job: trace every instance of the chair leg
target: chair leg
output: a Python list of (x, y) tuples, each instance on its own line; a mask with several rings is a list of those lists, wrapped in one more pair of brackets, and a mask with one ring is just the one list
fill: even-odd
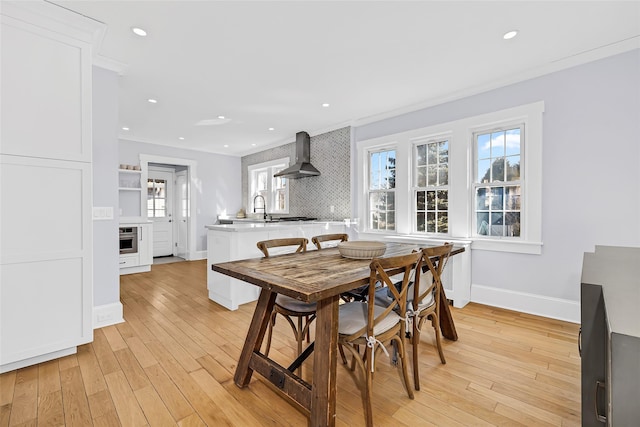
[(272, 337), (273, 328), (275, 324), (276, 315), (277, 315), (276, 311), (272, 311), (270, 318), (268, 330), (268, 335), (265, 352), (263, 355), (268, 356), (270, 349)]
[(445, 356), (444, 355), (441, 341), (439, 321), (437, 314), (433, 314), (432, 317), (432, 323), (434, 327), (435, 331), (436, 344), (437, 348), (440, 358), (442, 364), (446, 364)]
[(347, 363), (346, 357), (344, 351), (342, 344), (338, 344), (338, 348), (341, 358), (343, 365), (346, 365)]
[[(373, 380), (372, 365), (373, 357), (368, 357), (366, 363), (364, 364), (365, 368), (365, 379), (364, 402), (364, 407), (366, 423), (367, 427), (373, 427), (372, 395), (372, 378)], [(371, 350), (368, 346), (365, 350), (365, 357)]]
[(419, 355), (420, 333), (420, 327), (419, 323), (418, 318), (414, 318), (413, 324), (412, 343), (413, 367), (414, 382), (414, 386), (415, 390), (420, 390), (419, 369)]
[[(355, 370), (356, 360), (355, 355), (353, 355), (352, 357), (351, 366), (350, 368), (352, 372), (353, 371)], [(354, 344), (353, 347), (356, 351), (357, 352), (359, 353), (359, 346)]]
[(414, 394), (409, 382), (408, 370), (406, 356), (406, 342), (402, 333), (397, 341), (397, 345), (400, 358), (401, 362), (401, 366), (404, 384), (410, 399), (414, 399)]
[[(305, 336), (305, 330), (303, 327), (303, 316), (297, 316), (298, 323), (298, 327), (296, 333), (297, 349), (297, 353), (298, 357), (301, 354), (302, 350), (302, 346)], [(305, 318), (308, 322), (308, 316), (305, 316)]]

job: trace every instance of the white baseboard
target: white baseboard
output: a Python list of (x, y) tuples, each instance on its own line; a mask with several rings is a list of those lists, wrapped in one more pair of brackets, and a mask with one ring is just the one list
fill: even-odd
[(482, 304), (526, 313), (561, 320), (574, 323), (580, 323), (580, 305), (579, 301), (575, 301), (533, 294), (502, 289), (480, 285), (472, 284), (471, 291), (471, 301)]
[(206, 250), (204, 251), (198, 251), (189, 253), (189, 257), (188, 260), (191, 261), (206, 259), (207, 259), (207, 252)]
[(116, 303), (94, 306), (93, 311), (93, 329), (97, 329), (103, 327), (124, 322), (123, 315), (123, 307), (120, 301)]

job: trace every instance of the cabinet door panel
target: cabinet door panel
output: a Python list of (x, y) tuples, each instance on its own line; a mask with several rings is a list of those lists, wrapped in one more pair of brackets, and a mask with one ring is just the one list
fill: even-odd
[[(90, 98), (90, 89), (87, 94), (85, 88), (90, 87), (91, 77), (86, 73), (92, 69), (84, 65), (90, 60), (88, 47), (81, 43), (35, 26), (27, 26), (23, 23), (4, 16), (2, 20), (1, 43), (2, 58), (1, 65), (1, 105), (2, 123), (1, 136), (3, 153), (48, 158), (91, 161), (90, 120), (83, 111)], [(40, 54), (28, 54), (36, 51)]]
[(2, 262), (14, 262), (32, 259), (66, 257), (70, 254), (77, 256), (89, 253), (91, 218), (91, 186), (90, 165), (83, 163), (24, 158), (9, 156), (0, 156), (0, 189), (2, 196), (0, 227), (2, 235), (1, 246)]
[(603, 426), (597, 418), (595, 411), (596, 405), (596, 393), (598, 393), (599, 413), (606, 414), (606, 396), (601, 389), (596, 390), (597, 382), (605, 383), (606, 377), (606, 365), (607, 335), (604, 303), (601, 285), (582, 284), (581, 289), (581, 337), (580, 341), (581, 353), (582, 424), (582, 426)]
[(91, 324), (91, 305), (82, 303), (86, 293), (82, 258), (70, 258), (46, 261), (0, 265), (0, 279), (2, 284), (0, 288), (0, 365), (6, 364), (47, 353), (75, 346), (92, 340), (92, 329), (82, 327)]

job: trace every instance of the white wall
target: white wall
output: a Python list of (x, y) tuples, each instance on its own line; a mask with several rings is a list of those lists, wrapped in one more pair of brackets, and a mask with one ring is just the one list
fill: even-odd
[(198, 184), (192, 191), (196, 191), (198, 208), (195, 225), (196, 235), (196, 252), (206, 251), (206, 225), (214, 223), (217, 219), (217, 215), (224, 212), (233, 213), (237, 212), (242, 205), (241, 198), (242, 193), (241, 182), (241, 158), (228, 156), (152, 144), (121, 140), (119, 140), (119, 163), (128, 164), (139, 164), (141, 154), (169, 157), (196, 161)]
[[(555, 317), (576, 320), (583, 252), (594, 250), (594, 245), (617, 245), (640, 246), (640, 56), (640, 49), (629, 52), (473, 96), (365, 125), (353, 129), (353, 143), (373, 138), (428, 126), (538, 101), (544, 101), (543, 138), (543, 204), (542, 208), (543, 252), (540, 256), (474, 250), (472, 256), (472, 300), (475, 296), (482, 302), (535, 312), (536, 308), (524, 309), (519, 304), (554, 304), (558, 298), (562, 307)], [(352, 194), (356, 194), (357, 180), (354, 176), (352, 184)]]
[(93, 243), (94, 307), (118, 303), (120, 298), (119, 271), (118, 210), (118, 149), (117, 140), (118, 118), (118, 78), (117, 73), (93, 66), (93, 98), (92, 102), (93, 114), (92, 128), (93, 146), (93, 207), (111, 207), (115, 213), (112, 220), (93, 220)]

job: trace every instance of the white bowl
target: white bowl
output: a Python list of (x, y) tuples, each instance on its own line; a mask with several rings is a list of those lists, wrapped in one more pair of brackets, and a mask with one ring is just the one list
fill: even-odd
[(338, 250), (343, 257), (357, 259), (369, 259), (383, 255), (386, 250), (386, 244), (382, 242), (372, 241), (365, 241), (358, 240), (354, 241), (349, 241), (338, 243)]

